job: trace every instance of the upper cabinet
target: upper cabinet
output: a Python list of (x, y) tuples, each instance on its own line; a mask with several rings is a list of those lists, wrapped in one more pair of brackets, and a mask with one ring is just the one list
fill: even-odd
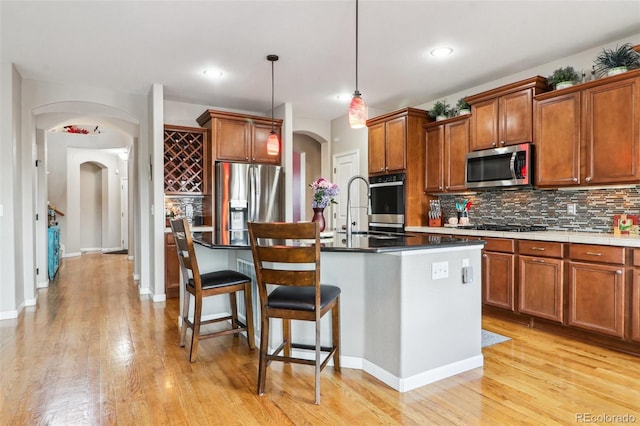
[(536, 147), (536, 187), (561, 187), (585, 185), (636, 183), (640, 180), (640, 70), (606, 78), (535, 96), (535, 130), (534, 139)]
[(206, 194), (210, 192), (208, 149), (207, 129), (192, 127), (164, 125), (164, 192), (168, 194)]
[[(267, 164), (281, 164), (281, 148), (276, 155), (269, 154), (267, 148), (267, 140), (271, 131), (272, 125), (271, 119), (267, 117), (255, 116), (212, 110), (206, 110), (197, 120), (199, 124), (209, 129), (213, 156), (213, 160)], [(282, 120), (276, 118), (273, 125), (279, 139), (281, 139)]]
[(449, 191), (465, 191), (465, 161), (469, 148), (470, 115), (456, 117), (435, 123), (425, 124), (426, 133), (425, 178), (425, 193), (435, 193)]
[(423, 145), (423, 141), (418, 140), (423, 139), (424, 131), (422, 126), (427, 120), (427, 111), (411, 108), (405, 108), (367, 121), (369, 150), (368, 163), (368, 170), (370, 175), (392, 173), (405, 171), (407, 167), (408, 149), (413, 144)]
[(405, 226), (422, 226), (426, 224), (426, 213), (428, 209), (428, 200), (424, 195), (425, 132), (424, 125), (428, 122), (427, 111), (413, 108), (406, 108), (367, 120), (368, 134), (368, 167), (369, 175), (374, 175), (390, 173), (405, 172), (406, 176), (405, 185)]
[(470, 149), (473, 151), (523, 143), (533, 141), (533, 98), (536, 94), (544, 92), (547, 87), (545, 77), (538, 76), (524, 80), (465, 98), (470, 105), (472, 112), (470, 138)]

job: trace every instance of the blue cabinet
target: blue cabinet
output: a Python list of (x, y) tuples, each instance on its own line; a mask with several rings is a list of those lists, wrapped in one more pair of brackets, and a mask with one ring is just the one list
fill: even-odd
[(52, 280), (55, 276), (60, 264), (60, 226), (55, 225), (48, 228), (48, 269), (49, 279)]

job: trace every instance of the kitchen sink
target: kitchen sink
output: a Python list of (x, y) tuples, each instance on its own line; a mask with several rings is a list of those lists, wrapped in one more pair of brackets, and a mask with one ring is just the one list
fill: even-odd
[[(412, 237), (412, 235), (408, 235), (403, 233), (398, 233), (375, 231), (352, 231), (352, 237), (356, 237), (373, 239), (384, 240), (388, 240), (399, 239), (408, 237)], [(337, 231), (341, 234), (346, 234), (346, 231)]]

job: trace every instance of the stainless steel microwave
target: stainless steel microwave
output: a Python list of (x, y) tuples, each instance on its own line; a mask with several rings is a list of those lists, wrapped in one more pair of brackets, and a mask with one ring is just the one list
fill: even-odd
[(530, 142), (517, 145), (471, 152), (466, 155), (466, 188), (512, 187), (517, 186), (532, 186), (534, 182), (533, 177), (533, 146)]

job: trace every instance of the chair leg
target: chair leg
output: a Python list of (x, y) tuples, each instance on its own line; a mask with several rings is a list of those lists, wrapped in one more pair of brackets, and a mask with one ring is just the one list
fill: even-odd
[(257, 391), (258, 395), (263, 395), (265, 386), (266, 378), (267, 361), (267, 357), (269, 345), (269, 318), (262, 312), (261, 330), (260, 353), (259, 363), (258, 382), (258, 386)]
[(179, 346), (184, 348), (186, 337), (186, 331), (188, 327), (187, 322), (189, 310), (190, 293), (185, 290), (184, 295), (182, 315), (182, 322), (181, 326), (180, 335)]
[(332, 346), (336, 348), (333, 358), (334, 370), (339, 371), (341, 367), (340, 362), (340, 343), (341, 339), (340, 328), (340, 300), (338, 295), (336, 304), (332, 310)]
[(245, 305), (246, 309), (245, 310), (247, 330), (247, 338), (249, 347), (252, 351), (255, 347), (255, 335), (253, 315), (253, 311), (251, 293), (251, 281), (245, 285), (244, 292)]
[[(230, 293), (229, 294), (230, 305), (231, 317), (231, 327), (235, 329), (235, 328), (239, 327), (238, 320), (238, 316), (237, 301), (236, 296), (237, 292), (232, 292)], [(238, 336), (237, 332), (234, 336), (234, 337), (238, 337)]]
[(194, 325), (193, 329), (191, 346), (190, 353), (190, 362), (195, 362), (197, 355), (200, 331), (201, 320), (202, 310), (202, 301), (195, 297), (195, 306), (194, 319), (193, 323)]
[(284, 349), (284, 356), (291, 357), (291, 321), (288, 319), (284, 319), (283, 317), (283, 341), (285, 342)]
[(321, 333), (320, 324), (320, 318), (316, 318), (315, 325), (315, 404), (320, 404), (320, 388), (321, 356), (321, 352), (320, 348), (321, 346), (320, 337)]

